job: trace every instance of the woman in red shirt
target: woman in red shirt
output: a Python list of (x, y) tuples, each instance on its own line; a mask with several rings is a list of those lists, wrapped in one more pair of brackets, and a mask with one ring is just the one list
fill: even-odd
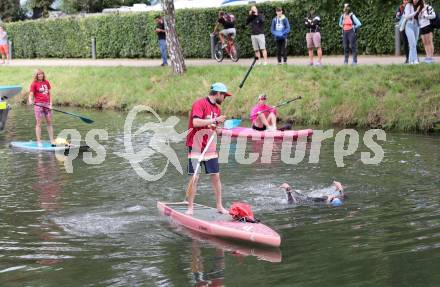
[(46, 79), (45, 74), (41, 69), (37, 69), (37, 71), (35, 72), (33, 81), (30, 87), (29, 100), (29, 105), (34, 105), (34, 109), (36, 122), (36, 126), (35, 128), (37, 141), (40, 146), (41, 144), (41, 124), (42, 118), (45, 118), (47, 124), (47, 128), (51, 144), (54, 144), (53, 130), (52, 121), (52, 101), (50, 93), (51, 85)]

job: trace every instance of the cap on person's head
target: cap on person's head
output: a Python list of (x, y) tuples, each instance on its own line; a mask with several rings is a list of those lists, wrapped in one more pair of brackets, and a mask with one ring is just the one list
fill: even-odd
[(342, 200), (338, 198), (334, 198), (330, 203), (331, 206), (334, 207), (338, 207), (343, 205), (343, 201)]
[(258, 100), (266, 100), (267, 99), (267, 95), (264, 93), (263, 93), (258, 96)]
[(232, 96), (232, 94), (227, 92), (229, 91), (228, 90), (225, 84), (218, 82), (211, 85), (211, 91), (224, 93), (226, 97), (227, 96)]
[(345, 3), (344, 6), (344, 10), (348, 10), (346, 9), (350, 10), (350, 4), (349, 3)]

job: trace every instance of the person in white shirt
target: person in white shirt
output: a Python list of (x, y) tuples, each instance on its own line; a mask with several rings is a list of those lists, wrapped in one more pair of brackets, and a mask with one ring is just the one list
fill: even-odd
[(433, 61), (434, 48), (433, 41), (433, 28), (431, 24), (430, 20), (436, 18), (436, 14), (431, 6), (424, 3), (424, 0), (414, 0), (414, 5), (420, 7), (420, 11), (417, 16), (418, 24), (420, 28), (420, 33), (426, 54), (426, 59), (425, 57), (424, 62), (428, 63), (432, 63)]

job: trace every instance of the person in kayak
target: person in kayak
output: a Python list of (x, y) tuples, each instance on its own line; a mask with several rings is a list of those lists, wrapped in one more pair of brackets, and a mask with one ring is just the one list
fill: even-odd
[(36, 126), (35, 128), (37, 143), (38, 145), (42, 145), (41, 140), (41, 123), (43, 118), (46, 120), (49, 137), (51, 144), (55, 145), (53, 133), (52, 118), (52, 99), (50, 91), (51, 90), (51, 86), (49, 82), (46, 78), (45, 73), (41, 69), (37, 69), (34, 75), (33, 81), (30, 87), (30, 91), (28, 101), (30, 105), (34, 105), (34, 110), (36, 122)]
[(252, 129), (259, 131), (276, 131), (277, 117), (276, 119), (277, 114), (277, 110), (266, 104), (267, 96), (266, 94), (260, 94), (258, 97), (258, 102), (252, 109), (250, 115), (250, 119), (252, 122)]
[[(224, 122), (226, 118), (221, 112), (220, 106), (227, 96), (232, 96), (228, 91), (227, 87), (222, 83), (214, 83), (211, 87), (208, 97), (198, 99), (193, 103), (189, 119), (189, 131), (186, 141), (186, 145), (188, 148), (188, 174), (193, 175), (202, 152), (207, 148), (207, 150), (201, 162), (205, 167), (205, 173), (210, 175), (212, 184), (216, 197), (216, 205), (217, 209), (220, 213), (227, 214), (228, 210), (223, 207), (222, 202), (221, 185), (219, 169), (218, 156), (216, 149), (216, 142), (214, 141), (207, 147), (208, 142), (219, 124)], [(186, 214), (193, 215), (193, 205), (197, 188), (198, 174), (195, 178), (192, 191), (188, 196), (188, 209)]]
[(329, 190), (323, 190), (312, 193), (308, 195), (301, 193), (292, 189), (288, 183), (284, 183), (279, 187), (286, 192), (287, 200), (288, 204), (299, 204), (297, 205), (306, 204), (312, 204), (321, 203), (329, 205), (333, 207), (341, 206), (343, 203), (346, 197), (345, 193), (343, 191), (343, 187), (341, 183), (334, 180)]

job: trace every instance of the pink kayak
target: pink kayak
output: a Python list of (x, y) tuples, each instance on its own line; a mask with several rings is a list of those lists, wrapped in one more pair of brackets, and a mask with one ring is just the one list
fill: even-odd
[(281, 242), (280, 235), (270, 228), (261, 223), (256, 223), (240, 222), (233, 220), (231, 216), (218, 213), (217, 209), (198, 204), (194, 204), (194, 216), (186, 215), (187, 206), (187, 202), (170, 203), (158, 202), (157, 206), (161, 214), (168, 217), (173, 222), (195, 231), (201, 233), (217, 237), (241, 240), (264, 245), (279, 247)]
[(274, 131), (258, 131), (251, 128), (241, 127), (238, 127), (230, 129), (221, 129), (221, 135), (228, 135), (232, 137), (247, 137), (255, 139), (270, 138), (281, 139), (285, 138), (292, 139), (296, 139), (299, 137), (308, 137), (314, 134), (312, 129), (297, 130), (293, 130), (281, 131), (280, 130)]

